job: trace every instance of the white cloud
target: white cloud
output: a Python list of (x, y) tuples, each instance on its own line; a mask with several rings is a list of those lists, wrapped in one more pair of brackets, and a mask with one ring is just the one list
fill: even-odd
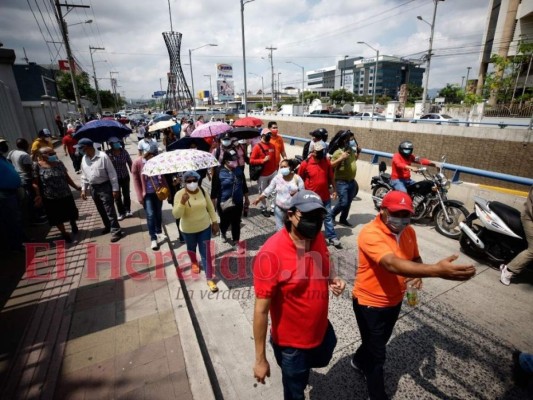
[[(430, 27), (415, 18), (421, 14), (425, 20), (430, 21), (433, 8), (433, 0), (256, 0), (245, 5), (247, 70), (264, 77), (265, 87), (269, 87), (271, 78), (270, 65), (265, 47), (272, 45), (278, 48), (274, 53), (275, 73), (281, 72), (282, 85), (300, 86), (302, 70), (286, 62), (293, 61), (309, 70), (332, 65), (344, 56), (373, 56), (373, 51), (356, 43), (363, 40), (380, 49), (381, 54), (404, 55), (427, 52)], [(94, 54), (98, 77), (107, 78), (110, 71), (118, 71), (119, 91), (129, 97), (149, 97), (153, 91), (159, 90), (159, 78), (163, 79), (164, 90), (169, 66), (168, 56), (161, 32), (170, 30), (167, 0), (118, 0), (110, 1), (76, 0), (77, 4), (91, 5), (91, 10), (73, 9), (66, 18), (69, 25), (93, 18), (96, 23), (70, 27), (70, 38), (75, 54), (86, 71), (90, 72), (89, 46), (106, 47), (106, 51), (98, 51)], [(208, 73), (214, 76), (214, 63), (227, 62), (234, 64), (237, 91), (243, 88), (242, 75), (241, 21), (239, 0), (199, 0), (193, 1), (171, 0), (174, 31), (182, 32), (182, 63), (188, 63), (188, 49), (195, 48), (207, 43), (217, 43), (219, 47), (208, 47), (193, 52), (195, 90), (209, 89)], [(472, 67), (471, 78), (477, 74), (478, 54), (487, 12), (486, 0), (450, 1), (439, 2), (434, 45), (436, 55), (433, 59), (430, 78), (430, 87), (442, 87), (448, 82), (459, 82), (468, 65)], [(22, 47), (27, 50), (30, 61), (45, 64), (55, 57), (57, 45), (49, 44), (53, 54), (49, 52), (27, 3), (19, 0), (4, 0), (0, 33), (5, 48), (15, 48), (19, 63), (23, 60)], [(30, 2), (47, 40), (60, 40), (44, 5), (51, 3), (46, 0), (37, 0), (52, 37), (48, 33), (34, 2)], [(248, 74), (248, 89), (254, 91), (260, 89), (261, 78)], [(186, 79), (190, 83), (189, 66), (183, 66)], [(463, 52), (472, 53), (442, 57), (438, 55)], [(109, 88), (109, 80), (102, 79), (101, 88)], [(64, 58), (64, 50), (60, 50), (60, 58)]]

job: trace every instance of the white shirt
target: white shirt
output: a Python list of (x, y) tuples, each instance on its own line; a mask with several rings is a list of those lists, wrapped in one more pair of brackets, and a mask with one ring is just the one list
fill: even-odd
[(156, 140), (152, 139), (148, 139), (148, 140), (145, 138), (138, 142), (138, 147), (137, 147), (139, 151), (143, 151), (141, 152), (143, 153), (147, 151), (150, 150), (150, 142), (156, 142)]
[(119, 186), (116, 171), (109, 157), (103, 151), (96, 150), (92, 159), (87, 155), (84, 156), (81, 163), (81, 182), (82, 190), (85, 191), (89, 185), (96, 184), (101, 184), (110, 181), (113, 191), (119, 191)]

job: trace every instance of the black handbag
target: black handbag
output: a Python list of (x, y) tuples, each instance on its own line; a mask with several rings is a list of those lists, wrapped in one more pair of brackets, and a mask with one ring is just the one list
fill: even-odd
[[(250, 180), (255, 181), (257, 181), (261, 175), (262, 172), (264, 168), (264, 164), (253, 165), (251, 164), (250, 163), (249, 168)], [(266, 157), (267, 154), (263, 148), (259, 143), (258, 145), (263, 152)]]

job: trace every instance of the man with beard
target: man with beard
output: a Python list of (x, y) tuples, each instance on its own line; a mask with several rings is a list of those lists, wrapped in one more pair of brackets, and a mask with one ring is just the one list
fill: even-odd
[(304, 392), (307, 385), (311, 368), (325, 367), (331, 359), (337, 340), (332, 326), (328, 319), (329, 289), (338, 297), (345, 289), (345, 282), (336, 276), (330, 267), (328, 250), (321, 229), (326, 213), (321, 198), (315, 193), (304, 189), (292, 197), (284, 228), (267, 240), (255, 258), (253, 269), (254, 273), (254, 285), (256, 297), (253, 324), (256, 357), (253, 372), (257, 381), (264, 384), (266, 377), (270, 376), (270, 366), (266, 356), (266, 341), (269, 312), (271, 319), (271, 342), (277, 363), (281, 367), (285, 399), (305, 399)]

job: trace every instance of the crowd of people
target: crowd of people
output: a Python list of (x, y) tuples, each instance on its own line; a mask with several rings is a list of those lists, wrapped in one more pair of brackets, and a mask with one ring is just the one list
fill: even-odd
[[(3, 225), (11, 228), (5, 240), (11, 250), (20, 251), (26, 238), (21, 221), (46, 221), (57, 228), (64, 240), (71, 243), (77, 240), (79, 213), (71, 189), (78, 190), (83, 201), (91, 196), (104, 226), (102, 234), (110, 234), (111, 243), (124, 237), (119, 221), (133, 216), (130, 195), (131, 180), (139, 203), (143, 207), (152, 250), (156, 250), (167, 237), (163, 232), (162, 207), (165, 198), (170, 202), (179, 233), (179, 241), (185, 244), (191, 263), (191, 273), (198, 274), (204, 269), (209, 291), (218, 291), (211, 239), (220, 233), (221, 241), (232, 244), (238, 255), (244, 255), (246, 247), (241, 239), (241, 219), (246, 217), (250, 204), (257, 207), (266, 219), (274, 215), (276, 231), (263, 245), (254, 260), (254, 285), (256, 297), (253, 323), (256, 359), (253, 371), (258, 382), (264, 383), (271, 370), (265, 351), (269, 314), (271, 321), (271, 342), (277, 363), (281, 368), (285, 399), (303, 399), (311, 368), (325, 367), (331, 359), (336, 343), (335, 329), (328, 319), (328, 290), (338, 297), (345, 289), (346, 283), (338, 277), (330, 261), (328, 246), (343, 248), (334, 224), (352, 228), (349, 218), (350, 206), (358, 190), (356, 179), (357, 163), (361, 148), (351, 130), (340, 130), (328, 144), (328, 132), (323, 128), (314, 130), (301, 158), (288, 159), (276, 121), (272, 121), (260, 132), (258, 141), (233, 138), (231, 131), (207, 142), (207, 148), (221, 164), (216, 168), (147, 177), (143, 172), (144, 165), (160, 152), (158, 139), (142, 123), (138, 128), (137, 155), (133, 161), (120, 137), (108, 138), (109, 151), (99, 150), (91, 139), (74, 140), (74, 127), (68, 126), (61, 141), (64, 154), (71, 159), (75, 173), (80, 175), (79, 184), (72, 178), (56, 153), (47, 129), (40, 130), (31, 147), (25, 139), (18, 139), (14, 150), (10, 151), (8, 142), (0, 138), (0, 215)], [(422, 287), (422, 277), (438, 277), (451, 280), (468, 280), (476, 273), (470, 264), (454, 264), (457, 256), (453, 255), (434, 264), (423, 264), (414, 229), (409, 225), (414, 206), (405, 188), (410, 182), (411, 164), (437, 165), (431, 161), (414, 156), (412, 142), (402, 142), (393, 158), (393, 184), (395, 189), (383, 198), (380, 211), (373, 221), (364, 226), (358, 236), (358, 267), (352, 292), (354, 314), (361, 336), (361, 344), (352, 357), (351, 366), (365, 377), (370, 399), (386, 399), (383, 369), (386, 357), (386, 347), (398, 318), (407, 286)], [(184, 118), (162, 131), (162, 144), (166, 149), (182, 137), (187, 137), (204, 122), (202, 115), (196, 121)], [(529, 248), (515, 260), (502, 268), (502, 274), (517, 274), (531, 258), (532, 239), (528, 234)], [(258, 195), (251, 203), (246, 164), (257, 181)], [(525, 223), (531, 224), (533, 188), (526, 205)], [(205, 177), (211, 181), (210, 194), (201, 186)], [(64, 223), (71, 224), (69, 233)], [(161, 189), (169, 195), (160, 196)]]

